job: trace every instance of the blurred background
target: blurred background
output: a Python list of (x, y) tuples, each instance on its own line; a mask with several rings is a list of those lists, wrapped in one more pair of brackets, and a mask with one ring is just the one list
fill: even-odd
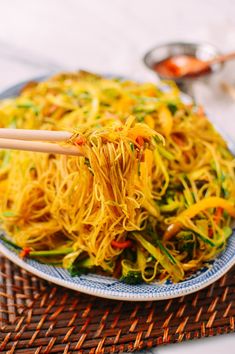
[[(84, 69), (101, 73), (109, 73), (126, 76), (141, 80), (156, 80), (155, 75), (145, 68), (141, 60), (145, 52), (155, 45), (176, 40), (203, 42), (209, 42), (215, 45), (223, 52), (235, 50), (235, 5), (234, 0), (163, 0), (98, 0), (42, 0), (38, 1), (22, 0), (1, 0), (0, 5), (1, 20), (0, 25), (0, 90), (19, 81), (55, 71)], [(235, 115), (235, 101), (221, 93), (220, 78), (210, 86), (201, 85), (195, 88), (195, 95), (198, 101), (206, 105), (208, 113), (217, 124), (225, 126), (232, 125), (234, 133), (229, 132), (235, 139), (235, 122), (231, 119), (231, 115)], [(227, 80), (235, 85), (235, 62), (227, 64), (221, 75), (223, 80)], [(224, 113), (225, 109), (230, 112)]]
[(228, 51), (235, 48), (235, 7), (234, 0), (163, 0), (112, 0), (42, 0), (38, 1), (22, 0), (1, 0), (0, 5), (1, 20), (0, 25), (0, 61), (1, 67), (0, 86), (7, 85), (31, 75), (49, 70), (82, 68), (95, 71), (144, 77), (146, 73), (142, 63), (141, 58), (146, 51), (157, 44), (176, 40), (195, 41), (208, 41), (214, 44), (223, 51)]
[[(84, 69), (101, 73), (109, 73), (126, 76), (142, 80), (156, 80), (156, 76), (143, 65), (142, 58), (146, 51), (158, 44), (180, 40), (202, 42), (209, 42), (217, 46), (223, 52), (235, 50), (235, 0), (163, 0), (98, 0), (42, 0), (38, 1), (22, 0), (1, 0), (0, 5), (1, 20), (0, 25), (0, 90), (19, 81), (54, 71)], [(221, 74), (219, 80), (212, 80), (211, 85), (200, 85), (194, 89), (196, 98), (206, 106), (211, 119), (220, 125), (232, 124), (234, 133), (230, 133), (235, 137), (235, 121), (231, 120), (231, 115), (235, 115), (235, 101), (223, 94), (220, 85), (221, 80), (226, 80), (235, 85), (235, 62), (229, 62)]]

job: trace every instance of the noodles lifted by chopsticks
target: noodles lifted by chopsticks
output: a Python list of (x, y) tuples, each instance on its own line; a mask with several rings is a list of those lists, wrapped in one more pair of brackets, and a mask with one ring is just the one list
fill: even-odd
[(0, 122), (2, 127), (59, 130), (71, 130), (74, 134), (66, 144), (78, 146), (84, 152), (84, 157), (73, 157), (14, 151), (1, 151), (0, 185), (2, 226), (10, 237), (10, 242), (22, 248), (21, 255), (33, 257), (46, 263), (61, 264), (75, 275), (88, 271), (105, 272), (120, 278), (129, 283), (170, 279), (176, 282), (181, 280), (218, 254), (224, 248), (231, 233), (231, 217), (235, 217), (234, 199), (235, 193), (234, 159), (221, 138), (198, 107), (184, 104), (176, 87), (170, 83), (157, 87), (151, 84), (139, 84), (129, 81), (113, 80), (82, 72), (77, 74), (61, 74), (44, 82), (28, 85), (18, 97), (2, 101), (0, 105)]

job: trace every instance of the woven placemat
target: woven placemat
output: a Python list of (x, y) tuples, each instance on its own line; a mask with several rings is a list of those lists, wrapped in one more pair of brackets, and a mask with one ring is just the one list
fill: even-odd
[(102, 299), (68, 290), (44, 281), (34, 276), (10, 262), (4, 257), (0, 255), (0, 353), (16, 353), (113, 353), (133, 351), (153, 347), (158, 345), (231, 332), (235, 331), (235, 267), (218, 281), (210, 286), (199, 292), (172, 300), (149, 302), (139, 302), (135, 303)]

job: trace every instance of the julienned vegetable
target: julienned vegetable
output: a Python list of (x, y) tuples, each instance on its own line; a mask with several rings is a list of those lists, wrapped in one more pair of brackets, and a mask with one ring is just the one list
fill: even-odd
[[(222, 198), (216, 197), (210, 197), (202, 200), (192, 205), (186, 210), (185, 210), (180, 214), (177, 216), (175, 222), (169, 225), (165, 233), (164, 234), (164, 240), (168, 240), (176, 234), (183, 226), (185, 220), (190, 219), (194, 217), (198, 214), (210, 208), (219, 208), (221, 214), (222, 210), (225, 210), (231, 217), (235, 218), (235, 208), (232, 203)], [(217, 224), (221, 215), (219, 216), (217, 211), (215, 222)]]
[(163, 246), (161, 247), (160, 248), (158, 243), (158, 247), (156, 247), (146, 240), (142, 235), (138, 233), (135, 233), (133, 234), (135, 238), (154, 259), (167, 271), (175, 282), (182, 280), (184, 276), (184, 274), (183, 270), (172, 256), (169, 257), (169, 255), (168, 251), (164, 251), (166, 250)]
[(81, 72), (60, 74), (43, 82), (27, 85), (17, 97), (0, 102), (0, 126), (31, 129), (71, 130), (73, 136), (66, 144), (76, 146), (84, 152), (85, 157), (70, 157), (13, 151), (0, 153), (0, 215), (1, 227), (5, 230), (9, 247), (14, 247), (22, 257), (32, 257), (41, 262), (62, 264), (73, 276), (88, 272), (94, 272), (116, 277), (130, 284), (170, 280), (176, 282), (183, 280), (201, 267), (225, 248), (228, 238), (231, 234), (231, 222), (235, 215), (235, 162), (225, 143), (206, 118), (203, 111), (194, 105), (186, 105), (182, 100), (178, 89), (173, 83), (145, 84), (101, 77), (90, 73)]

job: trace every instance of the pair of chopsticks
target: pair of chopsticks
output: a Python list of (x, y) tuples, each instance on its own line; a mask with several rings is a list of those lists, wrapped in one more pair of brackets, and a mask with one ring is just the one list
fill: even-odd
[(76, 156), (82, 156), (82, 154), (77, 147), (73, 146), (62, 146), (57, 143), (65, 141), (64, 142), (68, 141), (71, 137), (72, 133), (65, 131), (58, 131), (38, 130), (16, 129), (0, 128), (0, 149), (8, 149), (28, 151), (49, 153), (69, 155)]

